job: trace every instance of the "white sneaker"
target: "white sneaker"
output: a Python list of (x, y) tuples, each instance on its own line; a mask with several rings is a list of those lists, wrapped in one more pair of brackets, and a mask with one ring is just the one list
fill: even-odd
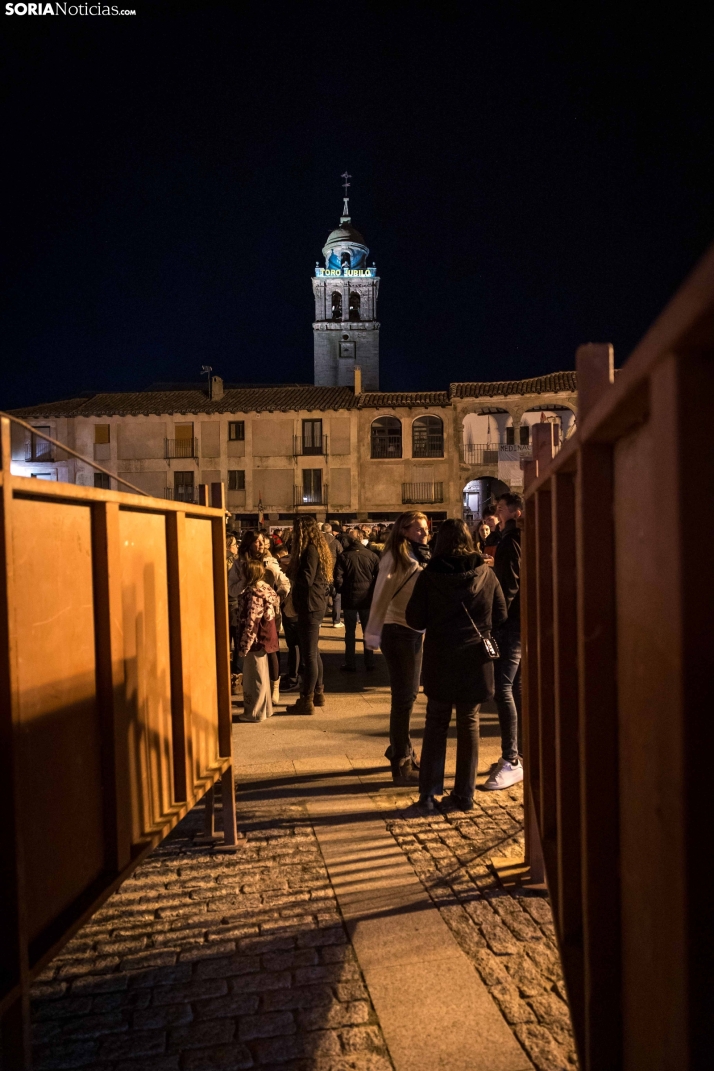
[(523, 765), (518, 761), (511, 763), (501, 758), (491, 769), (489, 776), (484, 785), (484, 790), (491, 791), (504, 789), (523, 781)]
[(333, 623), (333, 628), (344, 628), (344, 624), (340, 621)]

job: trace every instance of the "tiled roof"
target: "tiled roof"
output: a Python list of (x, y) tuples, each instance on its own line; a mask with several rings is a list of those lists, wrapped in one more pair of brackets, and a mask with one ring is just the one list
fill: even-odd
[(450, 397), (464, 398), (471, 397), (488, 397), (545, 393), (576, 392), (577, 388), (576, 371), (566, 371), (553, 373), (534, 378), (514, 381), (498, 381), (494, 382), (454, 383), (450, 384)]
[(449, 393), (445, 391), (436, 391), (428, 392), (364, 392), (359, 397), (358, 408), (383, 408), (438, 406), (448, 406), (450, 402)]
[(90, 398), (76, 398), (61, 402), (54, 402), (13, 410), (13, 415), (26, 419), (34, 419), (46, 416), (65, 417), (79, 417), (178, 414), (204, 413), (208, 414), (276, 411), (280, 412), (306, 410), (312, 411), (355, 409), (357, 402), (352, 389), (347, 387), (306, 386), (302, 387), (268, 387), (227, 389), (220, 400), (211, 401), (204, 391), (197, 390), (128, 392), (124, 393), (99, 393)]

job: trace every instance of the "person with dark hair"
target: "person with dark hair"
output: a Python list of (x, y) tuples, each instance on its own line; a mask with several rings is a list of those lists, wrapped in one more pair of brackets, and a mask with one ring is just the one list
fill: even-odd
[(374, 650), (381, 647), (389, 671), (391, 694), (390, 725), (390, 743), (385, 755), (390, 761), (394, 783), (408, 784), (418, 782), (418, 764), (410, 736), (410, 718), (419, 687), (424, 629), (413, 629), (406, 621), (405, 610), (417, 578), (430, 558), (430, 551), (426, 543), (428, 536), (428, 520), (422, 512), (411, 510), (400, 515), (389, 532), (380, 564), (364, 641), (365, 647)]
[(490, 530), (488, 535), (484, 539), (484, 555), (493, 558), (497, 546), (501, 537), (501, 530), (499, 526), (499, 522), (495, 507), (489, 506), (484, 509), (482, 519), (482, 523), (488, 526)]
[(322, 661), (319, 650), (319, 631), (327, 607), (327, 591), (333, 577), (333, 560), (327, 543), (316, 521), (312, 518), (301, 516), (295, 519), (291, 549), (290, 563), (288, 569), (292, 585), (292, 602), (297, 618), (300, 654), (305, 667), (298, 701), (288, 709), (288, 713), (314, 715), (314, 706), (325, 706)]
[(501, 735), (502, 756), (492, 768), (485, 786), (486, 791), (504, 789), (523, 780), (523, 766), (519, 759), (519, 743), (521, 712), (521, 647), (520, 612), (521, 533), (519, 523), (524, 513), (524, 499), (519, 493), (505, 493), (498, 498), (496, 507), (502, 536), (495, 549), (494, 571), (503, 591), (509, 618), (493, 633), (501, 654), (495, 666), (495, 698), (498, 711)]
[[(364, 546), (354, 533), (348, 533), (346, 547), (337, 559), (334, 581), (337, 592), (341, 595), (345, 626), (345, 663), (340, 667), (342, 671), (356, 672), (355, 648), (356, 644), (356, 625), (359, 618), (364, 635), (367, 625), (374, 587), (379, 567), (379, 558), (368, 548)], [(364, 645), (365, 670), (375, 669), (375, 653)]]
[(440, 526), (432, 558), (417, 580), (404, 616), (412, 628), (426, 630), (422, 671), (427, 708), (419, 777), (420, 804), (433, 811), (435, 797), (443, 795), (447, 736), (453, 707), (456, 711), (457, 749), (455, 781), (448, 803), (452, 808), (467, 811), (473, 809), (473, 797), (478, 764), (480, 704), (494, 696), (494, 663), (483, 641), (490, 639), (491, 630), (506, 619), (506, 607), (502, 591), (493, 571), (474, 550), (472, 539), (463, 519), (448, 519)]

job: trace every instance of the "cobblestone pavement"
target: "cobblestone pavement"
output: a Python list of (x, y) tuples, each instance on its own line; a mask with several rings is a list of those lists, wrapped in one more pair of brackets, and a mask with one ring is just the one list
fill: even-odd
[(203, 832), (203, 808), (197, 807), (88, 923), (36, 983), (33, 993), (33, 1026), (36, 1070), (87, 1068), (98, 1071), (219, 1071), (278, 1066), (286, 1071), (389, 1071), (392, 1066), (353, 952), (349, 946), (312, 828), (301, 804), (241, 809), (241, 827), (249, 837), (247, 847), (236, 855), (218, 855), (192, 841)]
[(387, 817), (387, 826), (409, 859), (465, 954), (470, 958), (510, 1026), (538, 1071), (569, 1071), (578, 1066), (548, 897), (521, 890), (509, 891), (501, 888), (487, 862), (492, 855), (518, 856), (523, 850), (523, 801), (522, 784), (507, 791), (476, 794), (477, 805), (472, 813), (454, 812), (423, 817), (414, 805), (416, 797), (383, 794), (379, 806), (397, 817)]

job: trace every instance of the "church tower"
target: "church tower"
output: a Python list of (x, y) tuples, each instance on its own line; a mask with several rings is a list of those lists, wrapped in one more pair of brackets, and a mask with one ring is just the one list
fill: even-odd
[(353, 386), (355, 368), (361, 368), (363, 391), (379, 390), (379, 323), (377, 319), (377, 301), (379, 282), (375, 265), (368, 267), (366, 262), (369, 251), (362, 236), (352, 225), (349, 210), (349, 176), (345, 171), (343, 211), (339, 227), (331, 232), (322, 251), (325, 259), (324, 269), (317, 264), (312, 282), (315, 301), (314, 340), (314, 383), (323, 386)]

